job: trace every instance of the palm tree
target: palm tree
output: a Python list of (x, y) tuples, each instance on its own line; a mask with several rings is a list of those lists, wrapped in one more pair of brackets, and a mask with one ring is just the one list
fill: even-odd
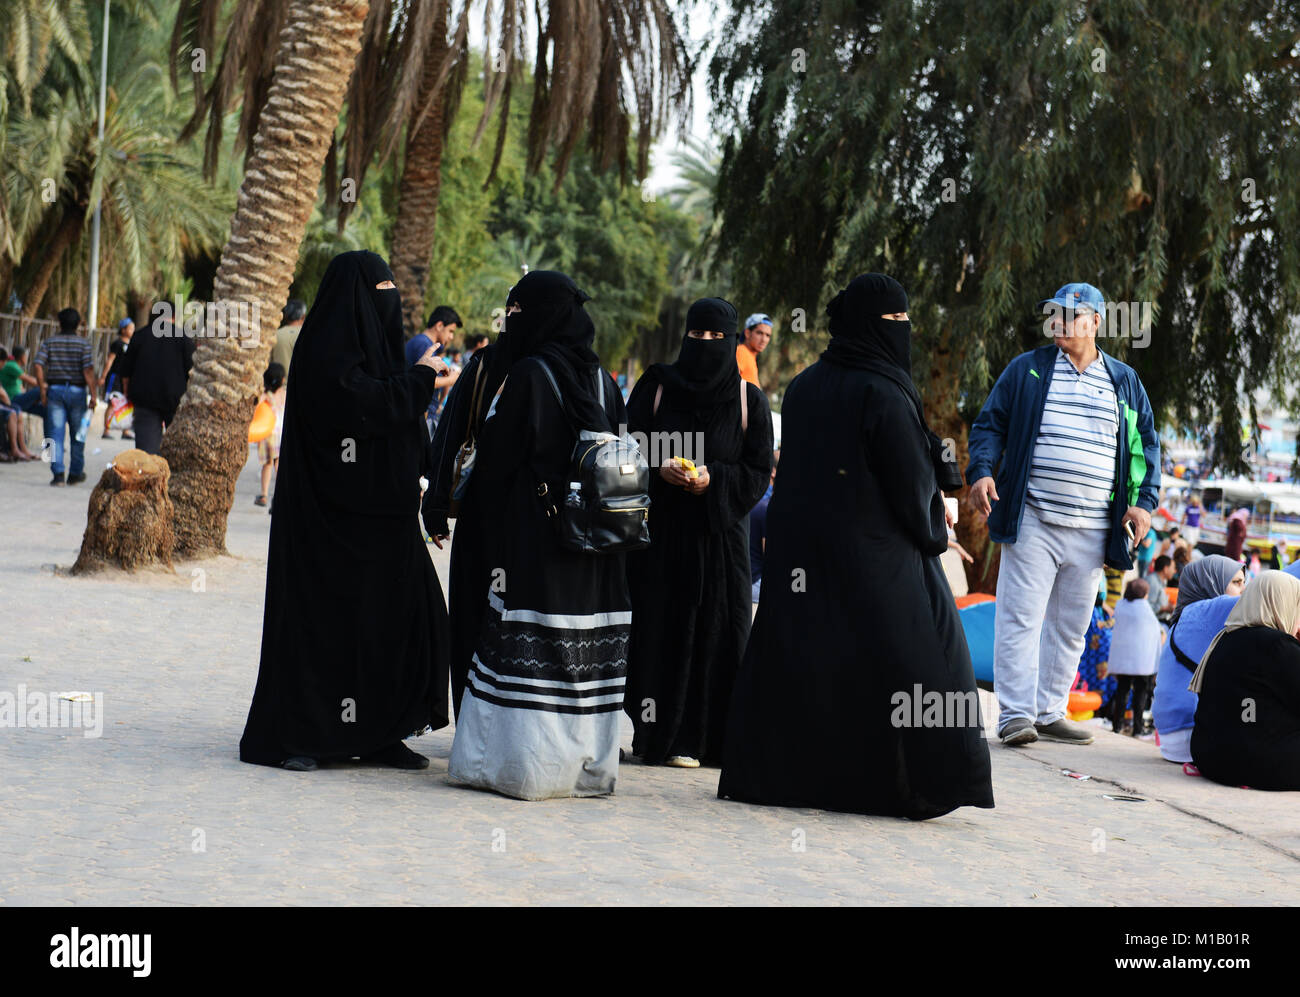
[(286, 291), (292, 279), (299, 246), (316, 198), (321, 167), (334, 130), (357, 55), (369, 0), (333, 0), (328, 5), (305, 0), (286, 0), (271, 73), (229, 234), (215, 279), (214, 298), (219, 305), (257, 308), (260, 342), (252, 347), (221, 311), (198, 345), (187, 391), (174, 421), (165, 435), (161, 453), (171, 467), (170, 492), (177, 552), (185, 557), (222, 553), (235, 482), (248, 457), (247, 431)]
[[(375, 0), (363, 32), (361, 54), (349, 89), (344, 133), (326, 158), (326, 196), (337, 211), (340, 231), (354, 203), (339, 196), (345, 181), (359, 188), (371, 164), (404, 150), (389, 257), (402, 297), (407, 336), (420, 329), (435, 238), (443, 146), (468, 72), (468, 17), (481, 6), (488, 31), (484, 63), (484, 108), (473, 143), (480, 141), (495, 112), (498, 116), (490, 184), (504, 148), (512, 94), (523, 72), (530, 4), (523, 0), (407, 0)], [(650, 143), (664, 128), (670, 111), (686, 112), (689, 102), (689, 59), (666, 0), (571, 0), (537, 5), (532, 103), (528, 136), (527, 168), (534, 173), (554, 149), (557, 190), (582, 135), (586, 135), (603, 168), (627, 169), (632, 115), (636, 122), (635, 173), (646, 175)], [(280, 22), (284, 0), (244, 0), (225, 29), (227, 40), (215, 79), (195, 78), (195, 108), (186, 135), (207, 122), (207, 168), (215, 168), (224, 122), (244, 82), (237, 143), (242, 147), (255, 129), (270, 70), (263, 40)], [(181, 0), (173, 36), (172, 66), (184, 62), (191, 45), (213, 52), (224, 0)]]
[[(5, 0), (0, 6), (0, 162), (10, 162), (11, 154), (6, 150), (7, 124), (16, 99), (20, 112), (30, 113), (32, 98), (54, 55), (62, 55), (67, 67), (79, 70), (90, 50), (89, 30), (83, 3), (79, 0)], [(8, 287), (19, 252), (12, 239), (10, 203), (0, 190), (0, 286)]]
[[(36, 317), (51, 287), (60, 292), (59, 301), (79, 300), (85, 283), (84, 260), (89, 206), (102, 197), (103, 253), (100, 270), (105, 308), (128, 295), (177, 286), (186, 254), (217, 249), (223, 238), (233, 199), (205, 183), (186, 148), (177, 145), (169, 119), (171, 113), (160, 67), (136, 61), (121, 85), (109, 89), (103, 147), (98, 147), (96, 98), (88, 84), (42, 94), (44, 107), (40, 115), (14, 117), (6, 131), (7, 150), (0, 199), (10, 203), (12, 240), (23, 260), (13, 272), (13, 284), (23, 301), (26, 321)], [(47, 178), (58, 178), (52, 203), (44, 197)], [(0, 282), (0, 297), (6, 297), (11, 285)], [(99, 316), (86, 317), (93, 326)]]

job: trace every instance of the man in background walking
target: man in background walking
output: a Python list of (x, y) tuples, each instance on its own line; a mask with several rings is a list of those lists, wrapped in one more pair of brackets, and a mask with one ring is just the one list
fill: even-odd
[(51, 486), (65, 485), (64, 445), (65, 428), (70, 437), (71, 460), (67, 470), (66, 484), (84, 482), (84, 446), (87, 429), (81, 425), (84, 415), (95, 408), (97, 383), (90, 342), (78, 333), (82, 318), (75, 309), (65, 308), (57, 314), (60, 332), (42, 342), (35, 357), (34, 368), (40, 394), (40, 404), (45, 407), (45, 434), (54, 444)]

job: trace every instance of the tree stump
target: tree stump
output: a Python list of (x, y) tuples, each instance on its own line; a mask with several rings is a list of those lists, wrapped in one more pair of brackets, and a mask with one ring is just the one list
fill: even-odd
[(90, 496), (87, 525), (79, 557), (71, 570), (72, 574), (87, 573), (111, 566), (129, 570), (161, 561), (171, 568), (175, 539), (172, 525), (173, 505), (168, 493), (170, 470), (165, 459), (132, 448), (120, 454), (106, 470)]

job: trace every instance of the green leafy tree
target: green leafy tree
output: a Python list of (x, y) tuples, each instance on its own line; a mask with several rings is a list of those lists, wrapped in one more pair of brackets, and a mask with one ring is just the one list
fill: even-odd
[[(966, 3), (956, 0), (790, 0), (776, 5), (737, 0), (711, 68), (713, 94), (731, 138), (725, 149), (718, 199), (723, 241), (742, 286), (779, 292), (784, 307), (804, 309), (810, 330), (824, 328), (820, 310), (834, 289), (866, 269), (890, 272), (908, 288), (917, 335), (913, 367), (937, 430), (955, 439), (964, 461), (966, 427), (1004, 363), (1019, 351), (1045, 342), (1038, 302), (1068, 280), (1088, 280), (1116, 302), (1149, 303), (1150, 335), (1101, 343), (1137, 367), (1158, 414), (1189, 430), (1204, 427), (1213, 462), (1230, 471), (1244, 466), (1238, 425), (1244, 385), (1284, 387), (1300, 370), (1293, 323), (1300, 303), (1300, 250), (1292, 237), (1300, 212), (1300, 148), (1295, 130), (1300, 5), (1212, 0)], [(983, 550), (982, 529), (968, 513), (959, 529), (969, 550)], [(990, 585), (987, 562), (974, 568), (974, 584)]]

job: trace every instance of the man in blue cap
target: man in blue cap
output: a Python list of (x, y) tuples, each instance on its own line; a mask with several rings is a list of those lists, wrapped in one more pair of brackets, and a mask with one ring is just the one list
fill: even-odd
[(753, 313), (746, 319), (744, 332), (737, 347), (737, 363), (742, 379), (747, 381), (761, 388), (758, 378), (757, 357), (769, 344), (772, 336), (772, 320), (766, 313)]
[(1151, 511), (1157, 507), (1160, 469), (1159, 440), (1147, 395), (1134, 369), (1099, 350), (1095, 342), (1107, 309), (1101, 291), (1087, 283), (1069, 283), (1041, 303), (1046, 318), (1044, 329), (1054, 342), (1017, 356), (1000, 375), (970, 432), (967, 476), (972, 504), (987, 516), (990, 539), (1003, 544), (997, 589), (994, 676), (1000, 711), (997, 731), (1004, 745), (1019, 746), (1040, 738), (1084, 745), (1094, 740), (1090, 731), (1066, 718), (1066, 708), (1105, 565), (1125, 571), (1133, 565), (1128, 526), (1138, 542), (1149, 529)]

